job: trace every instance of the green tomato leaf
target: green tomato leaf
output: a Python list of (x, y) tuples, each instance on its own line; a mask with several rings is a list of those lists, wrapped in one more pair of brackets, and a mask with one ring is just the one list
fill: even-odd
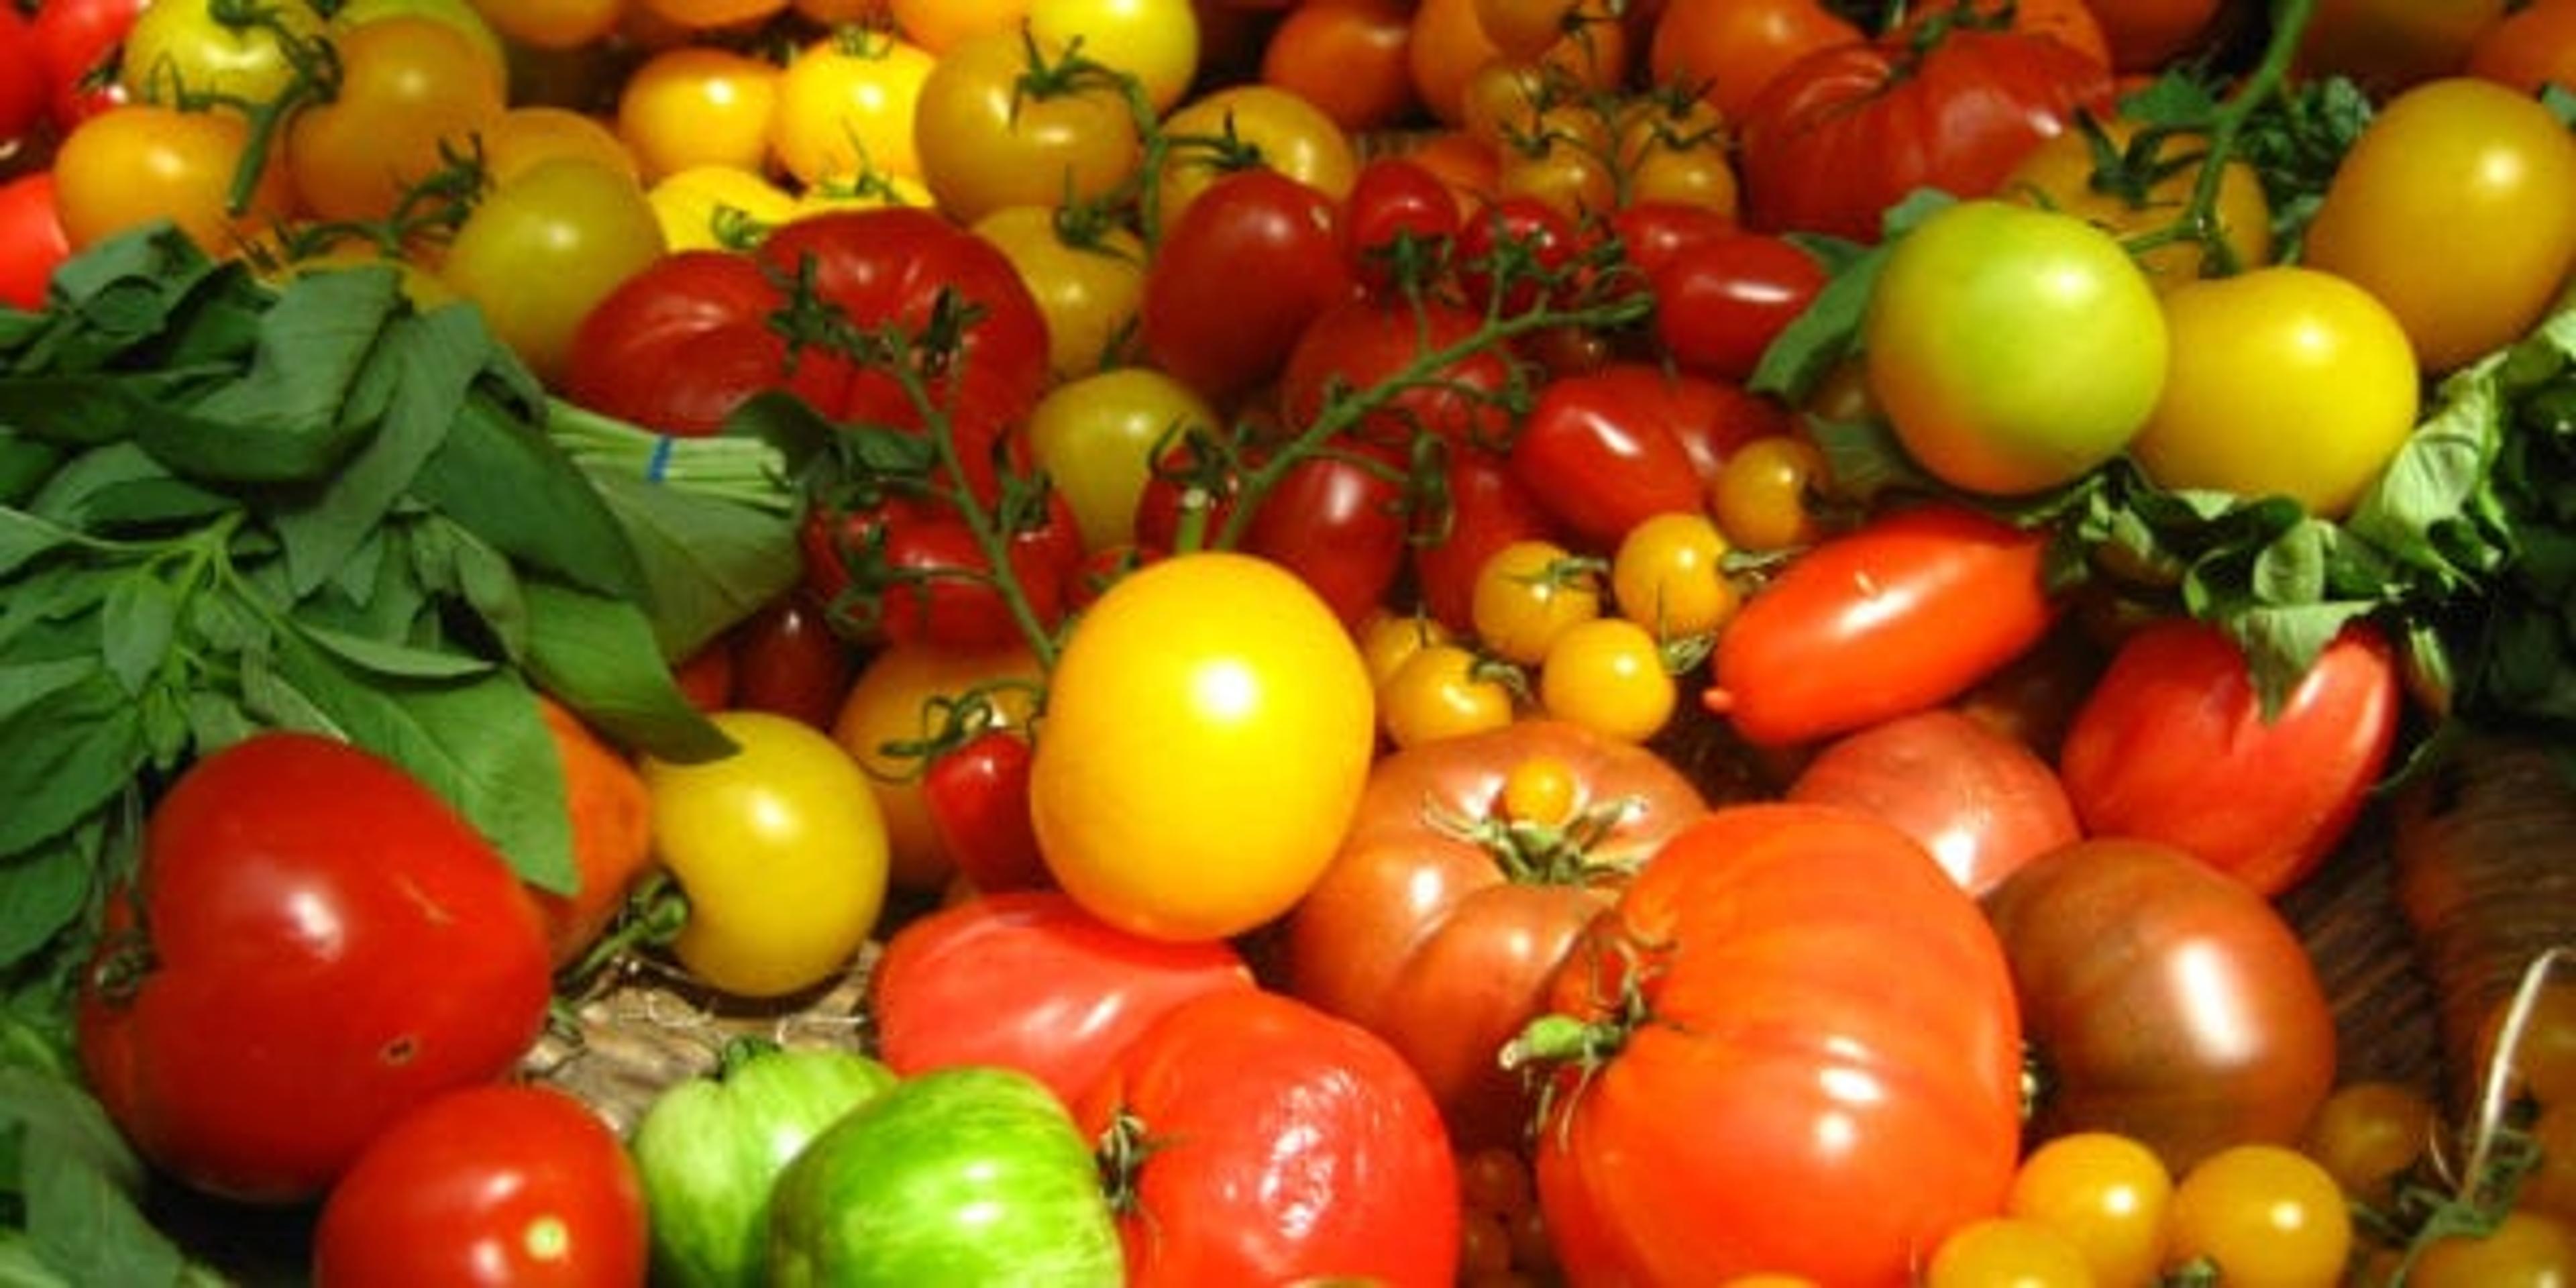
[(619, 743), (673, 762), (696, 762), (731, 754), (735, 746), (681, 693), (655, 638), (650, 620), (632, 604), (540, 578), (524, 582), (530, 611), (528, 671), (542, 689), (560, 699)]

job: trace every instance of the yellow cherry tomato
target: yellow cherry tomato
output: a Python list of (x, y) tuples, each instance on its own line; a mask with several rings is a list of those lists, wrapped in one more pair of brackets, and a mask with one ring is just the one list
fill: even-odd
[(1573, 623), (1554, 638), (1539, 664), (1538, 694), (1540, 706), (1552, 716), (1586, 726), (1610, 738), (1631, 743), (1644, 742), (1662, 730), (1678, 705), (1678, 682), (1665, 663), (1659, 640), (1645, 627), (1624, 617), (1609, 616)]
[(996, 650), (963, 651), (901, 644), (882, 648), (869, 659), (845, 696), (831, 728), (832, 737), (862, 766), (887, 825), (894, 885), (910, 892), (942, 890), (956, 870), (954, 861), (937, 835), (921, 787), (919, 761), (907, 759), (892, 745), (921, 740), (938, 730), (932, 705), (980, 688), (989, 690), (1004, 724), (1015, 727), (1026, 723), (1034, 704), (1031, 697), (1040, 677), (1037, 663), (1027, 648), (1018, 645)]

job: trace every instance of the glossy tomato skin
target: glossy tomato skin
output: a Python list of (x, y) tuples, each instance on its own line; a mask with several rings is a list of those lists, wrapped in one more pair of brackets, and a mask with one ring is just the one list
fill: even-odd
[(1699, 512), (1704, 490), (1695, 462), (1672, 423), (1657, 409), (1627, 397), (1622, 384), (1585, 373), (1558, 377), (1544, 385), (1513, 438), (1508, 457), (1513, 473), (1572, 537), (1606, 551), (1634, 526), (1658, 514)]
[(1791, 801), (1843, 805), (1868, 811), (1914, 836), (1971, 896), (1982, 896), (2021, 865), (2080, 838), (2081, 828), (2053, 765), (2026, 744), (1953, 707), (1943, 706), (1895, 717), (1835, 739), (1802, 767), (1784, 794)]
[(566, 357), (565, 396), (583, 406), (673, 435), (714, 434), (737, 405), (764, 388), (783, 387), (821, 408), (836, 405), (849, 373), (843, 368), (815, 357), (791, 363), (787, 342), (766, 323), (779, 304), (777, 289), (753, 259), (714, 248), (672, 251), (619, 285), (588, 312), (574, 334)]
[(1357, 293), (1341, 244), (1335, 199), (1275, 170), (1257, 167), (1216, 178), (1168, 228), (1148, 267), (1139, 313), (1139, 341), (1148, 359), (1212, 401), (1225, 406), (1279, 373), (1306, 327), (1325, 310)]
[(1392, 448), (1354, 444), (1345, 452), (1312, 455), (1293, 464), (1263, 496), (1246, 529), (1239, 548), (1287, 567), (1317, 593), (1346, 626), (1354, 627), (1385, 603), (1405, 563), (1409, 522), (1405, 458)]
[(2237, 1143), (2293, 1144), (2332, 1086), (2337, 1058), (2333, 1015), (2312, 963), (2296, 933), (2266, 899), (2170, 845), (2099, 835), (2051, 852), (2014, 871), (1984, 902), (2012, 967), (2024, 1023), (2043, 1080), (2030, 1131), (2039, 1140), (2083, 1130), (2111, 1130), (2145, 1142), (2178, 1176), (2202, 1156)]
[[(1279, 375), (1279, 403), (1291, 426), (1311, 427), (1335, 397), (1382, 388), (1432, 353), (1463, 347), (1473, 341), (1483, 321), (1481, 314), (1435, 294), (1416, 300), (1382, 295), (1342, 300), (1324, 309), (1301, 331)], [(1348, 432), (1377, 446), (1402, 450), (1416, 433), (1431, 433), (1455, 443), (1498, 443), (1509, 433), (1509, 419), (1499, 400), (1514, 376), (1507, 356), (1489, 344), (1428, 374), (1433, 378), (1396, 389), (1359, 415)]]
[(2172, 844), (2268, 896), (2285, 892), (2316, 869), (2349, 832), (2389, 761), (2405, 701), (2392, 647), (2378, 628), (2364, 620), (2345, 627), (2267, 720), (2241, 650), (2220, 628), (2185, 618), (2149, 624), (2125, 640), (2073, 719), (2058, 757), (2061, 778), (2088, 833), (2132, 836)]
[(1249, 966), (1227, 941), (1173, 942), (1149, 939), (1109, 926), (1059, 891), (1021, 890), (982, 895), (916, 918), (890, 937), (869, 978), (870, 1007), (883, 1060), (903, 1076), (952, 1064), (1000, 1064), (1028, 1072), (1070, 1105), (1096, 1080), (1118, 1052), (1162, 1014), (1201, 994), (1254, 987)]
[[(141, 1154), (197, 1188), (247, 1201), (276, 1202), (312, 1198), (339, 1176), (377, 1134), (432, 1095), (503, 1076), (541, 1029), (552, 984), (543, 924), (534, 902), (499, 854), (437, 796), (386, 760), (320, 735), (269, 731), (204, 756), (173, 785), (149, 818), (135, 887), (112, 901), (106, 952), (86, 976), (77, 1014), (79, 1055), (92, 1089)], [(149, 962), (127, 960), (126, 935), (141, 935)]]
[(1739, 230), (1697, 240), (1676, 249), (1649, 273), (1655, 298), (1654, 333), (1665, 350), (1686, 367), (1720, 379), (1739, 383), (1749, 378), (1774, 339), (1812, 302), (1828, 280), (1823, 264), (1793, 242), (1776, 235)]
[(1132, 1166), (1133, 1204), (1119, 1221), (1131, 1286), (1157, 1288), (1222, 1283), (1281, 1283), (1349, 1275), (1392, 1286), (1435, 1288), (1455, 1282), (1460, 1244), (1455, 1156), (1432, 1099), (1395, 1050), (1367, 1031), (1282, 994), (1256, 989), (1219, 992), (1178, 1005), (1126, 1045), (1078, 1103), (1076, 1118), (1095, 1139), (1127, 1118), (1144, 1150)]
[(1965, 198), (1990, 194), (2030, 147), (2065, 130), (2077, 108), (2106, 112), (2112, 85), (2107, 67), (2048, 36), (1955, 26), (1924, 50), (1914, 50), (1912, 30), (1902, 28), (1874, 41), (1822, 48), (1781, 70), (1740, 119), (1747, 226), (1764, 231), (1808, 230), (1869, 243), (1879, 238), (1882, 212), (1919, 186), (1932, 186)]
[(55, 207), (52, 171), (36, 171), (0, 182), (0, 305), (32, 310), (42, 306), (54, 270), (71, 255), (70, 243)]
[(1443, 471), (1445, 507), (1419, 530), (1411, 561), (1416, 584), (1428, 613), (1451, 630), (1464, 633), (1473, 630), (1472, 601), (1480, 567), (1492, 553), (1522, 540), (1553, 540), (1562, 533), (1559, 524), (1533, 491), (1513, 472), (1504, 453), (1472, 446), (1451, 452)]
[(2046, 532), (2024, 530), (1961, 507), (1934, 502), (1889, 511), (1813, 547), (1752, 596), (1720, 637), (1705, 705), (1727, 717), (1741, 736), (1758, 745), (1787, 745), (1835, 734), (1947, 701), (2040, 642), (2061, 612), (2041, 578)]
[(540, 1288), (625, 1288), (643, 1282), (648, 1258), (647, 1211), (640, 1178), (617, 1134), (592, 1107), (568, 1093), (543, 1084), (497, 1084), (448, 1092), (400, 1118), (372, 1143), (329, 1194), (316, 1231), (313, 1270), (317, 1288), (486, 1285)]
[(2020, 1032), (2006, 959), (1976, 906), (1908, 836), (1861, 813), (1830, 807), (1767, 802), (1719, 806), (1665, 845), (1577, 949), (1553, 986), (1554, 1013), (1624, 1033), (1601, 1064), (1555, 1068), (1551, 1106), (1536, 1135), (1539, 1197), (1562, 1266), (1572, 1282), (1699, 1285), (1758, 1270), (1794, 1273), (1820, 1283), (1898, 1287), (1949, 1230), (2000, 1210), (2018, 1160)]
[[(1285, 943), (1287, 991), (1389, 1040), (1425, 1080), (1460, 1146), (1514, 1145), (1526, 1130), (1533, 1104), (1520, 1077), (1501, 1068), (1494, 1056), (1541, 1008), (1550, 979), (1592, 917), (1609, 905), (1632, 869), (1706, 809), (1696, 785), (1655, 754), (1566, 722), (1532, 718), (1490, 731), (1422, 742), (1379, 760), (1340, 853), (1288, 920)], [(1502, 794), (1514, 771), (1536, 761), (1563, 767), (1575, 784), (1574, 813), (1595, 813), (1610, 825), (1586, 844), (1567, 841), (1564, 828), (1512, 835)]]

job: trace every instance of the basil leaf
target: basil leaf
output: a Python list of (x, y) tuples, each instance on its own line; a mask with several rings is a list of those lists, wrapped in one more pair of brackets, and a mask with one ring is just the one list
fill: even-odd
[(0, 965), (13, 965), (28, 959), (78, 918), (91, 899), (96, 885), (94, 856), (84, 852), (73, 836), (65, 835), (23, 853), (0, 860)]
[(663, 658), (686, 657), (790, 588), (798, 576), (796, 517), (601, 469), (590, 471), (591, 480), (627, 534), (651, 588), (652, 622)]
[(387, 640), (371, 638), (310, 621), (299, 614), (291, 620), (304, 638), (359, 671), (395, 680), (414, 679), (443, 680), (462, 679), (491, 673), (497, 665), (491, 660), (466, 653), (418, 647)]
[(491, 397), (467, 398), (441, 446), (424, 463), (414, 481), (415, 494), (514, 560), (543, 570), (598, 593), (643, 601), (650, 588), (622, 529), (586, 476), (551, 439), (526, 421), (512, 419)]
[(148, 569), (139, 569), (116, 584), (101, 606), (99, 617), (100, 655), (105, 666), (129, 695), (139, 695), (161, 668), (175, 639), (180, 609), (179, 593)]
[(78, 540), (79, 534), (65, 526), (15, 508), (0, 508), (0, 577), (5, 577), (38, 557), (64, 547)]
[(534, 577), (525, 583), (531, 626), (526, 667), (537, 683), (618, 742), (673, 762), (695, 762), (730, 754), (735, 747), (680, 691), (656, 643), (649, 619), (632, 604)]
[(372, 424), (343, 416), (352, 386), (402, 297), (393, 269), (370, 267), (297, 276), (283, 289), (261, 319), (257, 344), (249, 370), (206, 393), (186, 415), (148, 417), (133, 432), (144, 449), (179, 473), (199, 479), (270, 483), (319, 480), (341, 463), (371, 433)]
[(0, 798), (12, 804), (0, 813), (0, 856), (20, 853), (62, 832), (112, 798), (133, 779), (147, 758), (142, 729), (133, 700), (102, 662), (95, 662), (77, 681), (51, 689), (0, 718), (0, 746), (12, 749), (0, 759)]

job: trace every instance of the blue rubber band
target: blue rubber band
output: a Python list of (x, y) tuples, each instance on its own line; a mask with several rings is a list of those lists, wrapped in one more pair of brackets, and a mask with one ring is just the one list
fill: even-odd
[(675, 437), (671, 435), (658, 435), (645, 467), (644, 474), (645, 481), (657, 484), (663, 482), (675, 447)]

